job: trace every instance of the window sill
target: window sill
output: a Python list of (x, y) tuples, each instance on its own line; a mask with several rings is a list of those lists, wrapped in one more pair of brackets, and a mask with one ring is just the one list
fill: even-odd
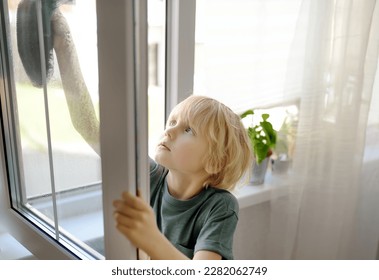
[(233, 193), (236, 197), (239, 203), (239, 205), (240, 209), (255, 205), (264, 202), (269, 201), (271, 196), (271, 192), (273, 188), (274, 187), (268, 184), (263, 184), (261, 185), (255, 186), (251, 185), (247, 185), (243, 187), (239, 190)]
[[(238, 200), (240, 209), (246, 208), (261, 203), (265, 202), (270, 201), (273, 196), (273, 192), (275, 191), (275, 197), (285, 195), (285, 189), (286, 182), (287, 176), (273, 176), (271, 172), (267, 172), (264, 183), (260, 185), (249, 185), (244, 186), (237, 190), (233, 191), (233, 193)], [(277, 181), (280, 180), (280, 182)]]
[(32, 254), (13, 237), (10, 234), (6, 233), (0, 233), (0, 260), (21, 260), (32, 259), (36, 259)]

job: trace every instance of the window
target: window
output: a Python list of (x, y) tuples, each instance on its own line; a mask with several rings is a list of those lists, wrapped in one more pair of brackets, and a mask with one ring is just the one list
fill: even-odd
[[(177, 103), (192, 93), (212, 96), (222, 101), (237, 112), (250, 108), (270, 113), (270, 119), (280, 128), (289, 118), (295, 127), (298, 107), (296, 94), (291, 101), (282, 99), (284, 85), (286, 64), (300, 1), (292, 0), (283, 4), (280, 0), (260, 1), (194, 0), (178, 1), (149, 0), (121, 1), (68, 1), (59, 7), (69, 26), (76, 49), (85, 84), (88, 88), (97, 119), (101, 115), (101, 158), (73, 126), (65, 98), (57, 57), (54, 55), (54, 71), (46, 87), (36, 88), (26, 74), (17, 49), (17, 10), (20, 0), (1, 0), (1, 64), (5, 85), (1, 90), (1, 104), (13, 208), (49, 234), (50, 238), (75, 254), (74, 258), (134, 258), (134, 253), (123, 237), (117, 234), (113, 226), (111, 201), (127, 188), (138, 185), (148, 185), (142, 171), (147, 168), (147, 154), (153, 157), (156, 144), (164, 127), (164, 119)], [(147, 42), (143, 42), (144, 36), (144, 10), (148, 16), (148, 29)], [(143, 142), (147, 133), (143, 124), (148, 115), (148, 143)], [(144, 108), (144, 93), (144, 86), (148, 94), (148, 107)], [(126, 256), (119, 252), (129, 250)], [(121, 29), (113, 33), (116, 25)], [(138, 36), (132, 37), (133, 29)], [(143, 76), (145, 71), (149, 78)]]
[[(286, 102), (283, 98), (284, 90), (292, 85), (286, 84), (287, 63), (298, 17), (298, 11), (302, 2), (298, 0), (282, 1), (278, 0), (252, 1), (239, 0), (235, 1), (225, 0), (196, 0), (196, 16), (194, 90), (195, 94), (211, 96), (223, 102), (237, 112), (242, 112), (251, 108), (258, 108), (264, 106), (272, 106), (272, 100)], [(291, 98), (296, 99), (298, 95)]]
[(235, 1), (225, 0), (196, 0), (196, 20), (195, 43), (194, 90), (195, 94), (210, 96), (224, 103), (237, 113), (241, 113), (249, 109), (253, 109), (255, 113), (254, 117), (244, 119), (245, 125), (260, 121), (262, 112), (270, 114), (270, 121), (278, 132), (277, 144), (271, 162), (276, 161), (277, 171), (279, 166), (291, 160), (295, 144), (297, 121), (300, 102), (296, 85), (291, 85), (288, 77), (289, 59), (296, 29), (301, 1), (297, 0), (283, 1), (277, 0), (251, 1), (239, 0)]
[(160, 0), (148, 0), (148, 37), (149, 81), (148, 93), (149, 103), (149, 155), (154, 158), (155, 151), (155, 147), (158, 142), (160, 136), (164, 129), (165, 121), (165, 74), (166, 28), (166, 1)]
[[(86, 142), (71, 123), (70, 112), (66, 102), (67, 95), (76, 93), (62, 87), (72, 86), (66, 83), (80, 83), (87, 87), (98, 120), (99, 117), (96, 18), (96, 8), (95, 1), (73, 3), (72, 0), (58, 8), (72, 37), (72, 45), (53, 48), (54, 39), (46, 26), (37, 24), (40, 17), (41, 22), (50, 21), (51, 14), (41, 9), (42, 2), (9, 0), (9, 29), (11, 41), (8, 55), (12, 58), (14, 88), (9, 92), (12, 106), (16, 146), (14, 148), (18, 158), (17, 166), (19, 174), (13, 187), (13, 193), (17, 197), (13, 205), (17, 210), (44, 225), (47, 231), (58, 240), (76, 240), (92, 256), (99, 258), (102, 253), (100, 249), (92, 246), (92, 241), (103, 235), (101, 190), (101, 161), (99, 156)], [(74, 75), (66, 74), (73, 71), (61, 59), (67, 59), (67, 50), (70, 46), (75, 48), (81, 73)], [(38, 35), (43, 35), (46, 41), (42, 49)], [(43, 60), (51, 66), (46, 70), (42, 68)], [(44, 52), (46, 56), (40, 61), (40, 52)], [(83, 14), (87, 14), (85, 21), (81, 18)], [(98, 137), (93, 145), (99, 145)], [(60, 40), (66, 40), (66, 38), (55, 36)], [(76, 60), (74, 52), (70, 58)], [(86, 226), (82, 227), (84, 220)]]
[[(56, 7), (60, 14), (49, 12), (46, 1), (31, 1), (5, 0), (0, 2), (1, 8), (0, 19), (2, 34), (0, 47), (1, 77), (1, 110), (7, 169), (6, 173), (12, 200), (12, 220), (15, 227), (14, 234), (22, 235), (24, 230), (31, 237), (37, 237), (32, 243), (40, 242), (41, 254), (47, 258), (87, 258), (91, 259), (114, 258), (135, 258), (136, 252), (127, 241), (117, 233), (113, 223), (111, 202), (125, 190), (135, 191), (136, 182), (148, 187), (147, 132), (147, 74), (145, 77), (147, 50), (147, 1), (131, 1), (114, 4), (91, 1), (66, 1)], [(84, 92), (88, 102), (75, 98)], [(84, 121), (85, 127), (80, 126), (83, 115), (91, 118)], [(66, 100), (73, 98), (74, 112)], [(52, 65), (46, 70), (43, 66), (46, 60)], [(90, 103), (94, 110), (88, 114), (87, 109)], [(49, 248), (56, 248), (57, 253), (47, 252)], [(97, 128), (100, 114), (102, 129)], [(102, 144), (100, 157), (99, 141), (101, 137)], [(121, 57), (125, 57), (125, 63), (119, 63)], [(117, 25), (119, 33), (113, 32)], [(5, 166), (4, 157), (0, 165)]]

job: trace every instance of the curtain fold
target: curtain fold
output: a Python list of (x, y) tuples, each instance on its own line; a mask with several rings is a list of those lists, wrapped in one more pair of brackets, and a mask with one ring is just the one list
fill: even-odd
[(290, 96), (295, 88), (299, 90), (301, 98), (295, 151), (286, 196), (279, 196), (274, 193), (271, 202), (270, 229), (267, 240), (266, 259), (376, 259), (379, 235), (379, 185), (378, 181), (379, 173), (379, 111), (373, 102), (377, 101), (378, 90), (375, 86), (378, 60), (379, 40), (379, 9), (375, 0), (323, 0), (319, 1), (304, 0), (301, 6), (295, 35), (288, 63), (287, 86), (283, 94)]

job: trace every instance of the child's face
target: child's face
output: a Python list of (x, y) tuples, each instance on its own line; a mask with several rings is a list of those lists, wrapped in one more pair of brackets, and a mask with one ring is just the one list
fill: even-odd
[(156, 153), (155, 160), (160, 164), (171, 170), (175, 170), (184, 173), (192, 174), (200, 172), (204, 173), (204, 156), (207, 150), (207, 143), (204, 137), (192, 128), (183, 120), (177, 114), (173, 113), (170, 116), (167, 122), (166, 128), (156, 149)]

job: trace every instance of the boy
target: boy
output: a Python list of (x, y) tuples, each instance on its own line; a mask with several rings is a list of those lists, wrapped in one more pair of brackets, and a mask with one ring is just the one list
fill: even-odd
[(230, 192), (251, 166), (251, 152), (248, 137), (239, 117), (223, 104), (213, 99), (200, 96), (191, 96), (176, 106), (170, 115), (165, 131), (156, 149), (155, 161), (150, 160), (151, 198), (150, 202), (151, 206), (147, 204), (139, 197), (134, 196), (129, 193), (123, 193), (121, 199), (114, 201), (116, 226), (120, 232), (124, 235), (137, 247), (142, 249), (153, 259), (233, 259), (232, 248), (233, 236), (238, 220), (238, 202)]
[[(232, 190), (250, 165), (251, 152), (247, 134), (238, 116), (221, 103), (206, 97), (192, 96), (177, 106), (173, 111), (167, 124), (167, 128), (157, 149), (155, 161), (151, 160), (151, 207), (138, 197), (125, 193), (120, 200), (115, 201), (115, 217), (119, 230), (137, 247), (141, 248), (154, 259), (229, 259), (233, 258), (232, 251), (233, 236), (238, 218), (238, 202), (227, 190)], [(74, 126), (95, 151), (99, 154), (99, 126), (89, 94), (80, 71), (79, 64), (68, 26), (62, 14), (57, 9), (52, 17), (52, 26), (54, 33), (54, 47), (59, 65), (68, 105)]]

